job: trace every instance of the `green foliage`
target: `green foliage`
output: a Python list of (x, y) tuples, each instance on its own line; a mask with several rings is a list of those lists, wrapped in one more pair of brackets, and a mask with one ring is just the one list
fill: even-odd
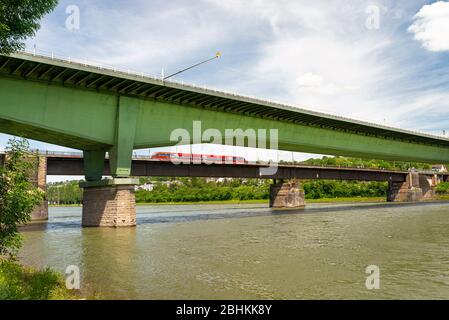
[(449, 182), (442, 182), (438, 184), (435, 190), (438, 194), (449, 194)]
[(23, 41), (28, 37), (33, 36), (40, 26), (39, 21), (44, 15), (50, 12), (54, 9), (58, 2), (57, 0), (0, 0), (0, 53), (5, 54), (11, 53), (24, 47)]
[(33, 185), (30, 181), (31, 174), (36, 166), (37, 157), (30, 156), (28, 142), (24, 139), (14, 139), (9, 140), (7, 148), (7, 160), (3, 168), (0, 168), (0, 256), (15, 256), (22, 243), (22, 239), (18, 231), (18, 226), (31, 220), (30, 215), (36, 205), (38, 205), (43, 199), (44, 193)]
[(39, 271), (29, 268), (25, 268), (16, 262), (11, 260), (0, 260), (0, 300), (46, 300), (73, 299), (74, 295), (65, 288), (65, 284), (62, 275), (50, 269)]
[[(142, 203), (186, 202), (220, 201), (227, 200), (260, 200), (269, 198), (269, 190), (270, 180), (244, 179), (235, 179), (225, 182), (206, 182), (206, 179), (194, 178), (191, 180), (186, 177), (175, 183), (165, 184), (158, 181), (152, 191), (138, 190), (136, 193), (136, 201)], [(302, 181), (302, 183), (307, 199), (338, 198), (361, 197), (385, 197), (387, 192), (388, 184), (384, 182), (333, 181), (323, 180)]]
[(79, 185), (79, 181), (71, 181), (69, 182), (61, 182), (49, 184), (47, 187), (47, 199), (50, 204), (60, 204), (64, 205), (81, 204), (82, 202), (83, 193)]
[[(136, 202), (141, 203), (193, 202), (222, 201), (232, 200), (236, 201), (257, 200), (264, 200), (269, 198), (269, 187), (272, 180), (244, 179), (234, 179), (221, 182), (208, 181), (203, 178), (153, 178), (141, 179), (146, 183), (153, 183), (154, 187), (152, 191), (140, 190), (136, 191)], [(325, 180), (312, 180), (310, 181), (302, 181), (302, 185), (305, 191), (306, 199), (340, 198), (359, 197), (367, 198), (372, 197), (385, 197), (387, 192), (388, 184), (385, 182), (333, 181)], [(82, 203), (82, 192), (79, 187), (77, 182), (66, 182), (62, 183), (51, 184), (47, 189), (47, 198), (51, 204), (64, 204), (69, 205)]]
[(363, 198), (376, 197), (386, 197), (388, 186), (387, 182), (373, 182), (343, 181), (312, 180), (303, 183), (306, 199), (338, 198), (363, 197)]
[(340, 157), (328, 157), (326, 156), (320, 159), (309, 159), (301, 163), (303, 164), (317, 166), (331, 166), (346, 167), (359, 168), (376, 169), (397, 170), (406, 171), (411, 168), (426, 170), (431, 170), (431, 164), (421, 163), (408, 162), (392, 161), (387, 161), (383, 160), (354, 158)]
[(268, 199), (269, 195), (269, 182), (252, 179), (245, 180), (243, 179), (234, 179), (230, 181), (218, 182), (207, 181), (205, 178), (182, 178), (169, 184), (157, 181), (152, 191), (138, 190), (136, 193), (136, 201), (141, 203), (145, 202), (150, 203), (177, 202), (223, 201), (228, 200), (245, 200)]

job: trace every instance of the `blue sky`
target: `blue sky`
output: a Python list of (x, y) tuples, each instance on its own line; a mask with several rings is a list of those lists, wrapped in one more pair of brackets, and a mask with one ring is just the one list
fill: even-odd
[[(280, 101), (310, 109), (435, 134), (449, 130), (449, 1), (374, 1), (354, 0), (316, 1), (250, 0), (177, 0), (171, 1), (131, 0), (123, 1), (62, 0), (54, 12), (45, 17), (36, 36), (27, 40), (27, 48), (31, 50), (35, 43), (37, 49), (62, 55), (106, 63), (152, 74), (170, 73), (214, 55), (217, 50), (223, 53), (221, 59), (178, 76), (178, 80)], [(66, 27), (67, 9), (71, 5), (78, 6), (80, 14), (80, 29), (70, 30)], [(33, 142), (34, 147), (55, 150), (64, 150), (59, 147)], [(4, 146), (8, 137), (0, 134), (0, 147)]]

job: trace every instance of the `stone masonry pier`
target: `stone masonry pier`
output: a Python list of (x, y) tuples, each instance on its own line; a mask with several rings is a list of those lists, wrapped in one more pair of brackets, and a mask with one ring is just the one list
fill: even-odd
[(388, 202), (415, 202), (434, 199), (436, 194), (435, 191), (436, 186), (440, 183), (440, 179), (438, 175), (430, 175), (420, 174), (416, 172), (411, 172), (406, 176), (406, 181), (402, 182), (389, 182), (389, 186), (388, 190), (387, 199)]
[(83, 197), (82, 227), (131, 227), (136, 225), (135, 186), (139, 182), (136, 179), (122, 178), (116, 179), (103, 180), (99, 182), (87, 182), (80, 185), (84, 190)]
[(280, 182), (276, 183), (276, 182), (270, 186), (270, 208), (277, 209), (301, 209), (305, 207), (305, 195), (298, 182), (285, 182), (281, 180)]

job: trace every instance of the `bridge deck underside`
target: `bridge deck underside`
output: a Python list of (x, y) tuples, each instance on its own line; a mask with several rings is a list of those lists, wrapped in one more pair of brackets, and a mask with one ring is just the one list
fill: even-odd
[(145, 99), (157, 99), (161, 101), (177, 104), (181, 104), (214, 110), (235, 113), (247, 116), (254, 116), (262, 118), (346, 131), (390, 139), (397, 139), (417, 143), (424, 143), (449, 147), (449, 140), (445, 139), (439, 140), (427, 135), (371, 124), (336, 116), (327, 115), (312, 111), (250, 98), (184, 85), (168, 81), (164, 83), (160, 80), (101, 69), (80, 64), (56, 59), (51, 59), (21, 53), (9, 57), (0, 55), (0, 73), (6, 76), (55, 84), (82, 89), (132, 96)]
[[(128, 172), (131, 149), (175, 145), (170, 135), (179, 128), (187, 130), (191, 139), (183, 144), (195, 143), (192, 125), (194, 121), (201, 120), (203, 130), (216, 129), (222, 134), (228, 129), (278, 130), (278, 146), (280, 150), (404, 161), (446, 163), (449, 159), (449, 139), (347, 119), (251, 98), (129, 74), (121, 73), (76, 63), (24, 54), (0, 57), (0, 118), (0, 131), (29, 138), (82, 150), (111, 151), (116, 157), (117, 172)], [(240, 133), (230, 143), (223, 137), (217, 144), (232, 144), (239, 138), (248, 143), (247, 134)], [(267, 148), (273, 140), (267, 136)]]

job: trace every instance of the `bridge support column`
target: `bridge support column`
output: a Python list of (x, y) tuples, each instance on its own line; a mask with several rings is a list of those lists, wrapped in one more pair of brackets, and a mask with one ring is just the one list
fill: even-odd
[(82, 227), (132, 227), (136, 225), (135, 186), (139, 182), (138, 179), (123, 178), (81, 183), (80, 186), (84, 189), (83, 198)]
[(299, 183), (295, 182), (290, 182), (286, 183), (282, 180), (276, 184), (276, 180), (270, 187), (270, 208), (277, 209), (301, 209), (305, 207), (305, 196), (304, 192), (300, 187)]
[[(142, 102), (138, 100), (120, 96), (117, 100), (115, 131), (114, 144), (106, 150), (96, 150), (84, 151), (84, 166), (86, 174), (85, 177), (87, 182), (79, 184), (84, 189), (83, 194), (83, 208), (82, 223), (83, 227), (131, 227), (136, 225), (135, 185), (139, 184), (139, 180), (130, 178), (131, 174), (132, 156), (137, 125)], [(104, 172), (104, 158), (107, 150), (109, 154), (110, 170), (113, 179), (107, 180), (101, 180)]]
[(387, 202), (416, 202), (426, 200), (431, 200), (435, 198), (435, 188), (438, 183), (438, 177), (412, 172), (408, 174), (405, 182), (389, 182), (389, 187), (387, 197)]
[(432, 200), (436, 198), (436, 193), (435, 189), (438, 184), (439, 184), (439, 180), (437, 175), (431, 175), (429, 176), (423, 174), (419, 176), (419, 180), (420, 186), (423, 192), (423, 200)]
[[(46, 190), (47, 163), (47, 158), (45, 157), (38, 156), (36, 160), (36, 166), (33, 174), (30, 180), (39, 188), (45, 192)], [(41, 204), (37, 206), (31, 214), (31, 221), (41, 221), (48, 220), (48, 202), (45, 198)]]

